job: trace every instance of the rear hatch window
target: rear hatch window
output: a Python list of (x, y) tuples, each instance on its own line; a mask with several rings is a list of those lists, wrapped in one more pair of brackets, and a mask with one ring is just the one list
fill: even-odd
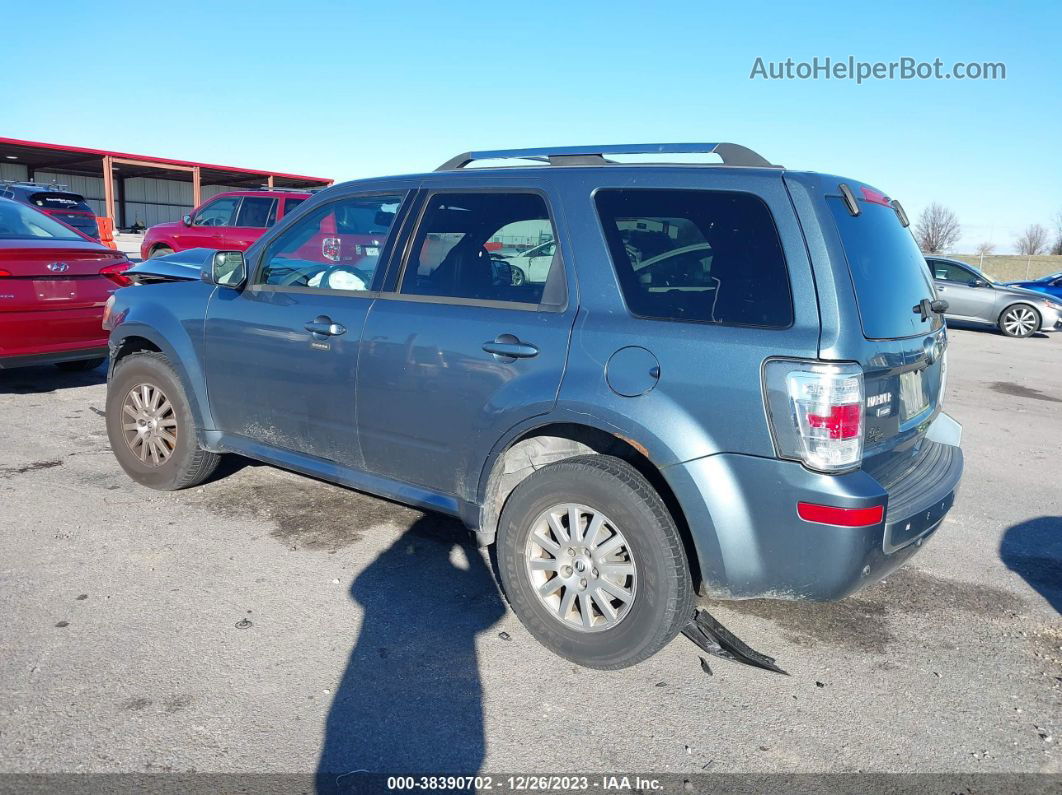
[(31, 204), (46, 211), (64, 210), (91, 213), (92, 211), (82, 196), (73, 193), (53, 192), (40, 192), (32, 194), (29, 198)]
[(902, 225), (896, 212), (891, 206), (859, 200), (859, 216), (852, 216), (842, 197), (829, 196), (826, 200), (835, 220), (842, 240), (858, 303), (864, 337), (871, 339), (894, 339), (926, 334), (940, 327), (942, 321), (936, 316), (926, 323), (915, 309), (924, 299), (934, 300), (934, 292), (925, 260), (908, 229)]

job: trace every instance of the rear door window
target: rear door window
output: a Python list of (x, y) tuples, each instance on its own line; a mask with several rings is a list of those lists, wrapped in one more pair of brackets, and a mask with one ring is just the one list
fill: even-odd
[(237, 216), (236, 226), (243, 227), (252, 227), (263, 228), (271, 225), (275, 222), (277, 199), (260, 197), (244, 197)]
[(788, 272), (774, 221), (765, 203), (753, 194), (720, 191), (647, 189), (643, 190), (598, 190), (595, 200), (610, 253), (628, 309), (637, 316), (668, 320), (777, 328), (787, 327), (793, 323), (793, 309)]
[(934, 296), (928, 265), (909, 230), (902, 225), (896, 212), (891, 206), (859, 200), (859, 216), (852, 216), (841, 196), (829, 196), (826, 200), (840, 233), (858, 302), (864, 336), (871, 339), (901, 338), (926, 333), (938, 327), (942, 321), (936, 315), (931, 328), (927, 328), (916, 308), (924, 299), (932, 300)]
[(540, 195), (530, 193), (483, 192), (463, 194), (435, 194), (430, 197), (406, 264), (401, 289), (402, 294), (537, 305), (542, 303), (550, 273), (556, 271), (555, 279), (562, 275), (553, 256), (546, 258), (533, 274), (518, 264), (519, 258), (509, 259), (496, 253), (501, 247), (553, 238), (553, 227), (546, 203)]

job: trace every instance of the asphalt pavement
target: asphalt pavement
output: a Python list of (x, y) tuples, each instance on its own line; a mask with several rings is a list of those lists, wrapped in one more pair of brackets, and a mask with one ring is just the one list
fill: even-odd
[(702, 671), (698, 649), (682, 636), (648, 662), (616, 673), (584, 670), (548, 653), (522, 628), (497, 591), (488, 561), (456, 522), (244, 460), (228, 461), (220, 478), (180, 493), (156, 493), (131, 483), (110, 454), (103, 421), (105, 373), (64, 374), (50, 367), (0, 373), (0, 772), (298, 772), (329, 770), (552, 773), (565, 771), (744, 772), (1062, 772), (1062, 334), (1015, 341), (991, 332), (952, 329), (947, 410), (963, 424), (967, 469), (956, 506), (934, 538), (905, 568), (852, 598), (833, 604), (773, 602), (703, 603), (716, 617), (753, 647), (777, 658), (789, 677), (710, 658), (711, 676)]

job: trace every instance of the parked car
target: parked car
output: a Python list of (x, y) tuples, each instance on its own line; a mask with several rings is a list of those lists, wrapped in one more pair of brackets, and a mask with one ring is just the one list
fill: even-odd
[(201, 247), (232, 250), (245, 250), (269, 228), (289, 214), (313, 194), (306, 191), (256, 189), (219, 193), (176, 222), (158, 224), (148, 229), (141, 245), (141, 259), (168, 255), (178, 251)]
[(1003, 283), (1007, 287), (1018, 287), (1043, 293), (1050, 296), (1058, 299), (1062, 299), (1062, 271), (1044, 276), (1036, 280), (1028, 281), (1017, 281)]
[(108, 248), (44, 213), (24, 204), (0, 197), (0, 369), (37, 364), (53, 363), (65, 370), (88, 370), (100, 366), (107, 356), (107, 334), (101, 326), (105, 302), (117, 288), (132, 283), (123, 273), (131, 264), (125, 255)]
[[(107, 429), (118, 462), (135, 481), (160, 490), (192, 487), (210, 476), (223, 454), (234, 453), (462, 519), (483, 545), (496, 544), (501, 581), (513, 609), (532, 634), (555, 653), (588, 667), (619, 668), (645, 659), (671, 640), (692, 618), (694, 585), (717, 598), (839, 599), (885, 576), (914, 554), (951, 508), (963, 467), (959, 426), (943, 412), (947, 334), (929, 275), (899, 205), (867, 185), (822, 174), (785, 170), (734, 144), (581, 147), (463, 154), (431, 174), (350, 182), (323, 191), (244, 251), (215, 252), (200, 274), (118, 291), (111, 307)], [(529, 230), (558, 243), (545, 279), (517, 284), (484, 244)], [(716, 151), (724, 165), (623, 165), (610, 162), (612, 154)], [(548, 158), (548, 165), (464, 169), (472, 160)], [(372, 245), (357, 224), (349, 241), (341, 218), (372, 219)], [(163, 259), (136, 266), (142, 279)]]
[(506, 259), (513, 271), (513, 284), (521, 284), (525, 281), (540, 283), (545, 282), (552, 263), (556, 248), (555, 241), (549, 240), (518, 254), (511, 255)]
[(65, 186), (40, 184), (32, 182), (0, 182), (0, 198), (6, 198), (28, 205), (73, 227), (91, 239), (100, 240), (100, 233), (95, 213), (82, 195), (65, 190)]
[(1042, 293), (1018, 287), (997, 283), (974, 267), (964, 262), (938, 257), (927, 257), (927, 262), (933, 274), (938, 295), (948, 303), (946, 318), (963, 321), (997, 326), (1004, 335), (1014, 337), (1027, 337), (1038, 331), (1053, 331), (1062, 329), (1062, 301)]

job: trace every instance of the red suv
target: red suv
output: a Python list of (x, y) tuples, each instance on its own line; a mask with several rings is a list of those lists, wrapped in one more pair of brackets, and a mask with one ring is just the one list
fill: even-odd
[(302, 191), (258, 189), (220, 193), (208, 200), (179, 221), (159, 224), (149, 228), (141, 245), (141, 255), (144, 260), (192, 248), (205, 248), (231, 250), (245, 250), (270, 227), (311, 196), (310, 192)]

